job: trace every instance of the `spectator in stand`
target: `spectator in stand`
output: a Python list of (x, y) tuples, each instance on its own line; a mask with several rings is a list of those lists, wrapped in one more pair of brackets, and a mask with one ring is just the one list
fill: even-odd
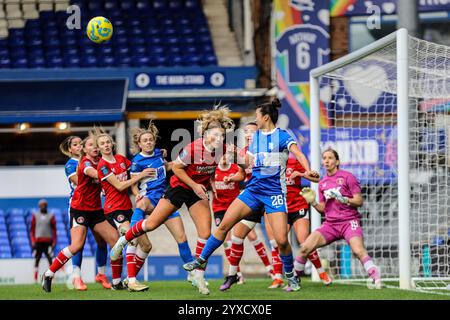
[(39, 210), (32, 213), (32, 216), (30, 232), (30, 237), (33, 250), (33, 255), (35, 259), (34, 272), (34, 279), (36, 284), (38, 280), (38, 271), (39, 263), (43, 253), (46, 257), (50, 266), (53, 258), (53, 251), (57, 241), (56, 222), (54, 215), (48, 212), (48, 203), (46, 199), (42, 199), (38, 202)]

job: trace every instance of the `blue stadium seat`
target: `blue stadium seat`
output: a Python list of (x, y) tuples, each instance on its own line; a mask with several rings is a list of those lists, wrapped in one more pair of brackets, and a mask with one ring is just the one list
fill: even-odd
[(11, 223), (13, 224), (9, 224), (9, 229), (10, 233), (12, 231), (25, 230), (26, 232), (27, 228), (28, 227), (24, 224), (26, 223)]
[(113, 50), (114, 51), (112, 46), (100, 46), (99, 49), (98, 54), (107, 55), (113, 54)]
[(173, 54), (172, 55), (168, 55), (165, 64), (167, 66), (178, 66), (182, 65), (183, 59), (181, 55)]
[(41, 47), (29, 47), (28, 50), (28, 56), (44, 56), (44, 49)]
[(152, 54), (148, 57), (150, 57), (149, 65), (152, 66), (164, 66), (167, 60), (165, 55), (156, 53), (154, 54)]
[(0, 249), (2, 246), (6, 246), (6, 244), (9, 248), (9, 239), (4, 237), (0, 237)]
[(124, 55), (128, 55), (130, 52), (130, 50), (128, 46), (121, 45), (117, 45), (116, 47), (115, 45), (115, 51), (117, 55), (119, 55), (123, 56)]
[(164, 0), (154, 0), (153, 3), (153, 9), (157, 10), (161, 10), (168, 9), (167, 2)]
[(99, 10), (103, 9), (103, 6), (101, 2), (91, 0), (89, 1), (88, 2), (87, 8), (91, 11)]
[(21, 57), (26, 57), (27, 50), (25, 48), (21, 47), (18, 47), (13, 50), (12, 51), (10, 55), (13, 59)]
[(135, 45), (131, 46), (131, 52), (132, 52), (139, 55), (143, 55), (147, 53), (147, 50), (145, 46), (141, 45), (137, 44), (139, 45)]
[(11, 240), (16, 238), (21, 239), (19, 238), (24, 238), (28, 239), (28, 232), (25, 230), (12, 230), (10, 233)]
[(148, 33), (145, 37), (146, 42), (150, 45), (163, 45), (166, 43), (161, 35), (159, 35), (159, 30), (156, 35), (148, 35)]
[(183, 52), (186, 53), (193, 54), (197, 53), (197, 47), (193, 45), (185, 45), (187, 46), (183, 46)]
[(85, 56), (81, 56), (81, 66), (84, 67), (96, 67), (97, 65), (97, 59), (95, 55), (83, 55)]
[(146, 1), (138, 0), (136, 3), (136, 7), (139, 11), (144, 12), (149, 12), (151, 10), (151, 6), (149, 2), (150, 1)]
[(4, 259), (11, 258), (12, 258), (12, 256), (11, 252), (4, 252), (0, 251), (0, 258), (6, 258)]
[(15, 58), (12, 58), (12, 67), (15, 68), (27, 68), (28, 64), (27, 58), (25, 57), (19, 57)]
[(0, 251), (7, 251), (11, 250), (11, 248), (9, 242), (6, 244), (1, 244), (0, 247)]
[(0, 216), (4, 216), (5, 214), (4, 210), (2, 209), (0, 209)]
[(46, 66), (45, 59), (42, 57), (36, 56), (38, 57), (33, 57), (28, 59), (28, 66), (31, 68), (45, 68)]
[(201, 59), (200, 61), (201, 65), (217, 65), (217, 59), (215, 55), (213, 54), (205, 54)]
[(181, 54), (182, 50), (181, 47), (180, 47), (176, 45), (172, 45), (174, 46), (169, 46), (167, 50), (168, 53), (171, 54)]
[(59, 68), (63, 67), (63, 61), (61, 57), (56, 55), (54, 56), (49, 56), (47, 57), (46, 66), (49, 68)]
[(14, 255), (15, 258), (32, 258), (32, 253), (27, 251), (17, 251), (19, 252), (15, 252)]
[(115, 66), (115, 60), (114, 56), (110, 55), (99, 55), (98, 58), (98, 66), (101, 67), (111, 67)]
[(11, 238), (11, 242), (13, 245), (20, 244), (28, 244), (29, 246), (30, 241), (26, 233), (24, 236), (20, 236), (14, 237)]
[[(104, 4), (104, 7), (106, 10), (117, 9), (119, 8), (119, 5), (117, 1), (111, 0), (106, 0)], [(114, 25), (116, 25), (115, 23)]]
[(64, 66), (70, 68), (76, 68), (80, 66), (80, 59), (78, 56), (72, 55), (65, 55), (64, 58)]
[(8, 216), (14, 216), (12, 215), (19, 216), (24, 216), (25, 212), (22, 208), (10, 208), (12, 209), (8, 209), (6, 213), (7, 213)]
[(9, 224), (13, 224), (17, 223), (24, 224), (25, 222), (25, 217), (22, 215), (14, 215), (10, 214), (6, 219)]
[(0, 224), (0, 233), (7, 232), (7, 229), (6, 224)]
[(200, 65), (200, 61), (201, 57), (198, 55), (192, 54), (188, 54), (184, 56), (184, 59), (183, 64), (186, 66), (193, 66)]
[(140, 55), (134, 55), (133, 58), (132, 62), (133, 66), (138, 67), (148, 66), (149, 64), (150, 59), (148, 56)]

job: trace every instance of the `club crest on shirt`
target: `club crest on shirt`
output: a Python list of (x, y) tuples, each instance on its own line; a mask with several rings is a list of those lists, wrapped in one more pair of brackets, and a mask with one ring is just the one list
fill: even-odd
[(125, 218), (124, 215), (121, 214), (117, 216), (116, 220), (119, 222), (123, 222)]
[(221, 219), (219, 218), (217, 218), (215, 219), (216, 225), (219, 225), (221, 223)]
[(123, 169), (126, 169), (126, 167), (125, 163), (120, 163), (120, 167)]
[(341, 178), (337, 178), (336, 181), (337, 184), (342, 185), (344, 184), (344, 178), (340, 177)]

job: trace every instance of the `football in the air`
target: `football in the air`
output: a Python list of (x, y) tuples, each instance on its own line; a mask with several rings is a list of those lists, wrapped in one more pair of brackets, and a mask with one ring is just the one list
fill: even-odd
[(107, 18), (100, 16), (98, 16), (91, 19), (88, 24), (86, 32), (89, 39), (96, 43), (102, 43), (110, 40), (113, 34), (113, 27), (111, 22)]

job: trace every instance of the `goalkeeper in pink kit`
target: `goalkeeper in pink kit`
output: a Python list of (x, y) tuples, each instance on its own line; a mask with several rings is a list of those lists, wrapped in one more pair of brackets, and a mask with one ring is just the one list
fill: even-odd
[(376, 288), (380, 289), (382, 285), (378, 268), (366, 251), (363, 240), (363, 233), (360, 223), (360, 215), (357, 208), (362, 206), (363, 202), (360, 185), (354, 175), (350, 172), (339, 169), (339, 155), (335, 150), (329, 149), (322, 153), (322, 163), (326, 170), (326, 174), (323, 179), (319, 182), (319, 203), (315, 201), (316, 196), (314, 191), (309, 188), (304, 188), (300, 194), (319, 212), (325, 215), (325, 222), (320, 227), (310, 234), (304, 243), (302, 244), (295, 262), (295, 269), (300, 271), (304, 268), (306, 261), (308, 255), (317, 248), (327, 245), (337, 240), (344, 239), (349, 244), (354, 255), (360, 260)]

